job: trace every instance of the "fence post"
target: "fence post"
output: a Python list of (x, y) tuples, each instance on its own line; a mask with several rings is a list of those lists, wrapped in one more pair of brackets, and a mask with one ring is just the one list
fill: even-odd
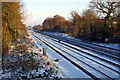
[(46, 56), (46, 48), (43, 48), (43, 55)]

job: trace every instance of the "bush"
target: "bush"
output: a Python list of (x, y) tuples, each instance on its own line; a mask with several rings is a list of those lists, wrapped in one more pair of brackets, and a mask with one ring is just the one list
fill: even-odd
[(17, 45), (16, 49), (19, 51), (27, 52), (28, 48), (28, 46), (24, 45)]

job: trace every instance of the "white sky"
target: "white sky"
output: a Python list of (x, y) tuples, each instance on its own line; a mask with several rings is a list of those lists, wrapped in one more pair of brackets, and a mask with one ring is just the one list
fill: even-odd
[(25, 22), (26, 25), (30, 25), (32, 26), (36, 24), (42, 24), (43, 21), (48, 17), (52, 17), (57, 14), (66, 18), (67, 19), (71, 18), (70, 17), (70, 12), (73, 10), (77, 11), (77, 13), (78, 11), (80, 15), (83, 10), (88, 8), (88, 5), (91, 0), (22, 0), (25, 6), (26, 11), (27, 10), (25, 14), (26, 16), (26, 13), (28, 18)]

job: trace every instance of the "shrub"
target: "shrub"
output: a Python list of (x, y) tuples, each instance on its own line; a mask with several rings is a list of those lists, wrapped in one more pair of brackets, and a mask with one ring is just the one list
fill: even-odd
[(24, 45), (17, 45), (16, 49), (19, 51), (27, 52), (28, 48), (28, 46)]

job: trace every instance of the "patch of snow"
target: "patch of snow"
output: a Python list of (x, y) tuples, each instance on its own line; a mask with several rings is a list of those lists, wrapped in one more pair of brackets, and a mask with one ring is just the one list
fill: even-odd
[[(54, 62), (62, 71), (65, 75), (67, 77), (64, 77), (64, 78), (68, 77), (66, 78), (92, 78), (85, 73), (76, 67), (68, 61), (61, 56), (50, 48), (46, 45), (44, 44), (41, 45), (39, 45), (37, 46), (44, 48), (42, 47), (46, 48), (47, 52), (47, 56), (53, 61), (57, 59), (61, 59), (60, 60), (59, 62)], [(40, 43), (39, 39), (38, 41), (34, 36), (31, 35), (33, 34), (30, 34), (35, 41), (36, 43)]]

